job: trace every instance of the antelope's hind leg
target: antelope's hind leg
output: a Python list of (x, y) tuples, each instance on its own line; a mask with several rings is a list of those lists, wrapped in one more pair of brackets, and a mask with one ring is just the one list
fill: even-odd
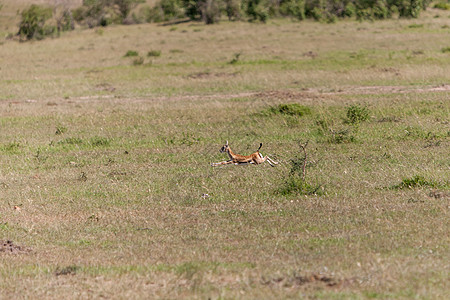
[(216, 163), (211, 163), (211, 166), (214, 167), (222, 165), (224, 165), (232, 163), (232, 161), (230, 160), (228, 161), (224, 161)]
[(279, 164), (280, 163), (276, 162), (267, 156), (267, 158), (268, 162), (275, 165)]
[(266, 161), (273, 167), (275, 167), (276, 163), (277, 164), (279, 163), (275, 162), (267, 156), (264, 158), (264, 161)]

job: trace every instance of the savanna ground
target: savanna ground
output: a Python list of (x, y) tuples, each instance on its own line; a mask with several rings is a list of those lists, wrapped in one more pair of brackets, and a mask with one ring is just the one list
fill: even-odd
[[(210, 298), (214, 299), (337, 298), (400, 298), (443, 299), (450, 291), (449, 282), (450, 60), (449, 12), (429, 10), (420, 19), (367, 22), (342, 21), (335, 24), (274, 20), (266, 24), (230, 23), (208, 26), (194, 22), (169, 26), (148, 25), (122, 26), (64, 33), (60, 38), (24, 43), (5, 39), (0, 46), (0, 282), (1, 298)], [(250, 154), (263, 142), (262, 153), (280, 162), (276, 168), (265, 165), (210, 167), (210, 163), (227, 159), (218, 150), (226, 139), (237, 153)], [(308, 142), (306, 180), (312, 191), (296, 191), (302, 154), (299, 144)], [(367, 115), (368, 119), (351, 123), (350, 108)], [(278, 110), (280, 104), (294, 104), (294, 111)], [(130, 49), (139, 53), (138, 57), (123, 57)]]

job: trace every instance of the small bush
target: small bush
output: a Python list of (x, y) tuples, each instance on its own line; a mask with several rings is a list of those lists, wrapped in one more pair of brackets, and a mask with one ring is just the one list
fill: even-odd
[(140, 56), (138, 57), (137, 58), (133, 60), (133, 65), (136, 66), (143, 65), (144, 63), (144, 58)]
[(286, 16), (290, 16), (295, 18), (299, 20), (304, 20), (306, 16), (305, 13), (305, 1), (303, 0), (289, 0), (287, 1), (283, 1), (280, 6), (280, 14)]
[(157, 57), (161, 56), (161, 51), (159, 50), (152, 50), (148, 52), (147, 55), (149, 57)]
[(132, 50), (128, 50), (124, 56), (125, 57), (135, 57), (139, 56), (139, 53), (136, 51)]
[(146, 18), (147, 22), (154, 22), (169, 21), (175, 19), (182, 18), (185, 16), (183, 7), (182, 6), (181, 0), (162, 0), (157, 3), (155, 7), (147, 9), (146, 15), (147, 14)]
[(202, 20), (207, 24), (212, 24), (217, 23), (220, 19), (222, 11), (222, 1), (220, 0), (201, 0), (200, 3), (200, 8)]
[(434, 189), (438, 185), (434, 182), (426, 180), (423, 176), (417, 175), (416, 176), (409, 178), (404, 178), (400, 184), (395, 185), (390, 188), (393, 189), (402, 189), (407, 188), (411, 189), (415, 188), (428, 186), (429, 187), (433, 187)]
[(235, 53), (233, 58), (232, 59), (229, 63), (230, 64), (235, 64), (239, 62), (239, 59), (241, 55), (241, 53)]
[(71, 265), (70, 266), (64, 267), (63, 268), (57, 267), (56, 272), (55, 270), (55, 274), (56, 276), (67, 275), (72, 275), (76, 274), (79, 270), (80, 268), (79, 266)]
[(225, 11), (229, 21), (236, 21), (241, 19), (242, 15), (241, 5), (241, 1), (239, 0), (224, 0), (225, 4)]
[(450, 10), (450, 3), (446, 2), (442, 2), (444, 1), (436, 3), (435, 3), (433, 7), (437, 9), (446, 10)]
[(48, 20), (53, 16), (52, 8), (32, 4), (30, 7), (22, 11), (21, 16), (21, 21), (19, 25), (19, 30), (18, 35), (27, 39), (27, 40), (34, 39), (42, 39), (46, 36), (53, 34), (55, 31), (55, 27), (53, 26), (46, 25), (47, 20)]
[(83, 144), (83, 140), (81, 138), (77, 138), (71, 137), (62, 140), (58, 142), (58, 144), (63, 145), (79, 145)]
[(441, 49), (441, 52), (444, 53), (450, 53), (450, 47), (445, 47)]
[(66, 132), (67, 130), (67, 128), (63, 126), (57, 126), (56, 129), (55, 133), (56, 135), (60, 135)]
[(350, 124), (357, 124), (361, 122), (367, 121), (369, 118), (369, 112), (368, 108), (363, 106), (357, 105), (351, 105), (347, 107), (346, 111), (346, 115), (347, 119), (345, 121)]
[(285, 195), (295, 194), (304, 195), (322, 195), (323, 193), (320, 185), (315, 186), (311, 185), (306, 182), (301, 178), (299, 176), (295, 175), (296, 176), (290, 176), (278, 190), (280, 194)]
[(356, 141), (356, 139), (352, 132), (349, 128), (345, 128), (347, 129), (342, 129), (335, 131), (330, 129), (331, 135), (328, 140), (329, 142), (334, 144), (351, 143)]
[(6, 144), (0, 147), (0, 150), (3, 152), (13, 154), (13, 153), (17, 153), (20, 147), (20, 143), (16, 142), (12, 142), (7, 144)]
[(309, 107), (305, 106), (296, 103), (293, 103), (289, 104), (281, 104), (270, 108), (270, 112), (274, 113), (275, 114), (282, 114), (294, 116), (301, 116), (311, 114), (311, 110)]
[(413, 29), (418, 28), (422, 28), (425, 26), (422, 24), (412, 24), (408, 26), (408, 28), (412, 28)]
[(260, 0), (247, 0), (243, 2), (246, 7), (245, 10), (246, 14), (250, 17), (250, 21), (260, 21), (264, 23), (266, 22), (269, 16), (269, 8), (267, 4), (264, 1)]
[(94, 147), (107, 146), (111, 145), (110, 144), (110, 139), (104, 137), (100, 137), (96, 136), (97, 137), (94, 137), (89, 140), (89, 144)]

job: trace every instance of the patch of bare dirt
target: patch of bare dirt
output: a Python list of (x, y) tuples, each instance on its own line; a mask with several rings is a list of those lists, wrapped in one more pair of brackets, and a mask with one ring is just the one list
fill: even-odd
[(207, 72), (199, 72), (188, 75), (187, 77), (193, 79), (199, 79), (212, 78), (217, 77), (215, 78), (233, 77), (237, 75), (237, 73), (215, 73), (209, 72), (205, 71)]
[[(275, 99), (285, 100), (308, 99), (312, 100), (325, 99), (335, 95), (362, 94), (407, 93), (436, 92), (450, 92), (450, 84), (442, 84), (444, 85), (419, 87), (409, 86), (366, 86), (346, 87), (330, 90), (314, 88), (310, 88), (299, 90), (278, 90), (259, 92), (245, 92), (225, 94), (189, 95), (170, 96), (154, 97), (153, 96), (127, 99), (130, 102), (169, 101), (187, 101), (213, 99), (230, 99), (246, 97), (253, 97)], [(106, 100), (114, 102), (123, 102), (122, 98), (116, 98), (112, 95), (104, 95), (86, 96), (68, 99), (58, 99), (58, 104), (87, 102), (101, 100)], [(198, 79), (214, 76), (218, 77), (225, 76), (235, 76), (235, 73), (211, 73), (206, 72), (202, 73), (195, 73), (188, 76)], [(31, 101), (4, 101), (0, 106), (11, 106), (12, 104), (23, 105), (30, 105)], [(54, 106), (52, 102), (49, 106)]]
[(342, 88), (337, 91), (323, 92), (319, 90), (309, 89), (308, 92), (327, 94), (369, 94), (392, 93), (400, 93), (435, 92), (445, 92), (450, 91), (450, 84), (441, 84), (443, 85), (433, 86), (416, 87), (412, 86), (366, 86), (352, 87)]
[(32, 250), (28, 248), (23, 246), (16, 245), (12, 242), (14, 241), (6, 240), (8, 241), (0, 241), (0, 253), (7, 253), (16, 254), (29, 252)]
[(108, 83), (102, 83), (97, 85), (96, 84), (95, 90), (100, 91), (113, 92), (117, 89)]
[(320, 95), (317, 93), (311, 93), (306, 90), (307, 91), (297, 91), (283, 90), (280, 90), (276, 91), (267, 91), (259, 93), (255, 93), (253, 96), (260, 98), (280, 99), (285, 100), (292, 100), (310, 98), (320, 98)]
[(334, 288), (341, 287), (350, 282), (347, 280), (343, 280), (337, 279), (327, 275), (319, 274), (301, 275), (295, 274), (292, 276), (280, 276), (268, 279), (264, 278), (260, 281), (264, 285), (275, 285), (288, 288), (293, 287), (307, 286), (310, 285), (326, 287), (330, 288)]

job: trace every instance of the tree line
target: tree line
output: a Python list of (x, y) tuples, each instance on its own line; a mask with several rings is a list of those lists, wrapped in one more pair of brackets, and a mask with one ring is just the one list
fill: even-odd
[(370, 20), (385, 19), (394, 17), (415, 18), (430, 5), (431, 0), (161, 0), (152, 7), (144, 4), (144, 0), (83, 0), (82, 5), (74, 9), (68, 7), (63, 3), (52, 7), (33, 4), (21, 12), (21, 18), (18, 35), (23, 39), (40, 39), (50, 35), (57, 35), (62, 31), (74, 30), (76, 24), (90, 28), (98, 26), (107, 26), (111, 24), (129, 24), (186, 20), (202, 21), (208, 24), (218, 23), (224, 17), (231, 21), (265, 22), (271, 18), (279, 18), (284, 17), (298, 20), (311, 19), (332, 23), (341, 18), (353, 18), (359, 20)]

